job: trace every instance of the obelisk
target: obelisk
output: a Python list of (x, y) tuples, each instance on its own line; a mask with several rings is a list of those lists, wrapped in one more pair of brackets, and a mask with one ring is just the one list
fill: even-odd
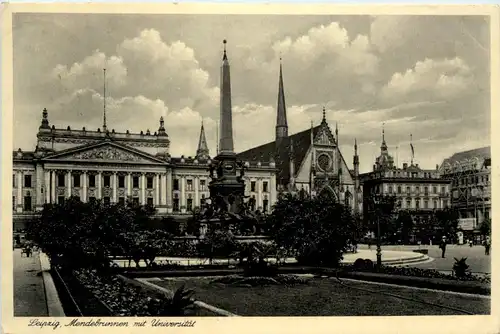
[(237, 214), (244, 195), (244, 182), (238, 174), (236, 156), (234, 151), (232, 121), (231, 89), (230, 76), (230, 68), (226, 50), (226, 40), (224, 40), (224, 50), (221, 68), (220, 99), (220, 130), (219, 153), (214, 159), (214, 166), (216, 170), (216, 175), (209, 184), (210, 194), (211, 198), (216, 201), (224, 201), (227, 205), (227, 211)]
[(228, 155), (234, 154), (232, 123), (232, 110), (231, 93), (230, 70), (229, 62), (227, 57), (226, 46), (227, 41), (224, 39), (224, 50), (221, 68), (220, 97), (220, 140), (219, 144), (220, 150), (220, 154), (224, 154)]

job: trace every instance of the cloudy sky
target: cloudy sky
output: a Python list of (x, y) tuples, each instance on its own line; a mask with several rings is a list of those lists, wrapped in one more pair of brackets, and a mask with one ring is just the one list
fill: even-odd
[(412, 133), (416, 162), (430, 169), (455, 152), (490, 145), (489, 21), (485, 16), (347, 16), (167, 15), (51, 14), (14, 14), (13, 21), (14, 64), (14, 149), (33, 150), (43, 107), (48, 109), (50, 123), (58, 127), (97, 129), (102, 126), (103, 96), (103, 67), (107, 68), (107, 103), (108, 127), (120, 131), (157, 131), (159, 116), (164, 116), (173, 155), (194, 155), (203, 118), (211, 151), (215, 154), (216, 128), (219, 112), (219, 78), (223, 39), (227, 39), (233, 92), (233, 119), (235, 150), (241, 151), (274, 139), (280, 54), (283, 59), (284, 80), (290, 133), (295, 133), (321, 121), (321, 110), (325, 105), (327, 119), (332, 129), (338, 121), (341, 147), (348, 163), (352, 162), (354, 137), (359, 141), (361, 172), (369, 171), (380, 150), (382, 124), (385, 123), (386, 140), (395, 159), (401, 164), (410, 160), (409, 140)]

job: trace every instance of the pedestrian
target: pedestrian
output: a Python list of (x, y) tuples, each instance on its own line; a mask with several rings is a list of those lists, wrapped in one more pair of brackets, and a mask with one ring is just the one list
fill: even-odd
[(485, 255), (490, 255), (490, 248), (491, 246), (490, 239), (488, 236), (485, 240), (484, 244), (485, 248)]
[(443, 236), (439, 246), (440, 250), (441, 248), (442, 254), (442, 258), (445, 258), (446, 246), (446, 238), (447, 237)]
[(472, 249), (473, 244), (473, 240), (471, 239), (469, 239), (469, 245)]
[(372, 240), (368, 239), (368, 247), (370, 251), (371, 249), (371, 241)]

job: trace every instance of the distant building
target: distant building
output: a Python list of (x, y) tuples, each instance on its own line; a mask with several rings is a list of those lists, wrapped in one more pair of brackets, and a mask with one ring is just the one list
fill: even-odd
[[(277, 118), (274, 141), (247, 150), (238, 154), (238, 158), (247, 162), (261, 164), (275, 164), (277, 172), (275, 186), (278, 193), (295, 193), (302, 192), (308, 195), (314, 195), (327, 190), (340, 202), (350, 206), (354, 213), (362, 213), (362, 191), (359, 181), (359, 160), (356, 143), (352, 171), (348, 166), (340, 151), (338, 127), (333, 134), (326, 120), (325, 110), (323, 107), (323, 117), (319, 125), (310, 128), (294, 134), (289, 135), (288, 130), (285, 97), (284, 92), (282, 69), (280, 64), (277, 110)], [(249, 195), (254, 197), (255, 186), (251, 186)]]
[(410, 211), (413, 217), (416, 229), (420, 223), (422, 223), (430, 218), (434, 210), (446, 208), (450, 205), (450, 191), (451, 181), (441, 175), (437, 165), (435, 169), (421, 169), (418, 164), (410, 164), (404, 163), (401, 169), (394, 164), (394, 159), (389, 153), (385, 138), (385, 134), (383, 130), (382, 137), (381, 152), (375, 161), (372, 172), (361, 174), (360, 178), (363, 185), (363, 200), (364, 210), (366, 210), (373, 196), (396, 196), (400, 204), (400, 210), (406, 210)]
[(451, 206), (459, 211), (460, 218), (460, 226), (465, 233), (469, 235), (476, 233), (481, 223), (486, 219), (491, 218), (491, 151), (490, 147), (480, 148), (456, 153), (443, 161), (440, 167), (440, 175), (451, 180)]

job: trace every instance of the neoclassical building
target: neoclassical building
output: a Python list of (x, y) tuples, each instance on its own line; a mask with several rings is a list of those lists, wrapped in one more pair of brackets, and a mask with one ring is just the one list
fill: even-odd
[[(60, 203), (70, 196), (74, 196), (85, 202), (93, 198), (112, 203), (125, 203), (128, 199), (141, 204), (153, 204), (160, 214), (188, 214), (209, 196), (208, 185), (210, 181), (208, 169), (211, 160), (202, 123), (198, 148), (194, 156), (171, 157), (169, 153), (170, 141), (165, 129), (163, 118), (160, 118), (158, 131), (152, 134), (148, 131), (139, 133), (109, 131), (106, 127), (92, 131), (84, 128), (77, 130), (69, 128), (61, 129), (49, 124), (49, 112), (44, 108), (37, 138), (37, 144), (34, 151), (26, 151), (18, 150), (13, 153), (13, 185), (12, 200), (15, 219), (31, 215), (42, 208), (45, 203)], [(246, 173), (247, 195), (256, 198), (256, 209), (268, 210), (275, 200), (275, 170), (273, 165), (262, 163), (247, 163), (248, 168)]]

